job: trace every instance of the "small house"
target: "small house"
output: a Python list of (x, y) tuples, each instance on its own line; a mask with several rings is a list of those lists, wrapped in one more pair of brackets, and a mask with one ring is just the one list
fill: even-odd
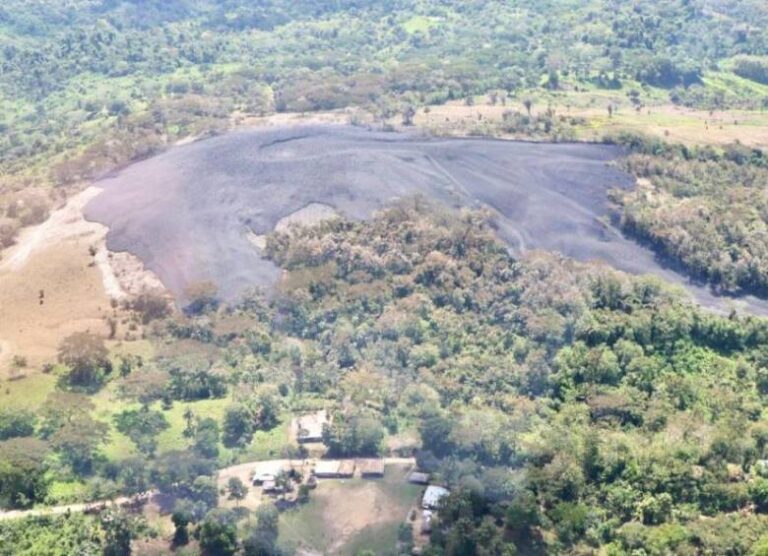
[(296, 419), (297, 442), (302, 443), (320, 443), (323, 439), (323, 428), (327, 421), (327, 416), (325, 411), (318, 411), (318, 412), (301, 416)]
[(354, 460), (341, 460), (339, 467), (339, 478), (353, 478), (356, 466), (356, 465)]
[(263, 482), (262, 489), (263, 493), (268, 494), (278, 494), (282, 493), (284, 489), (280, 486), (279, 486), (275, 480), (268, 480)]
[(431, 510), (424, 510), (422, 514), (421, 527), (421, 534), (427, 535), (431, 533), (432, 527), (432, 519), (433, 515)]
[(450, 494), (449, 490), (443, 487), (431, 485), (427, 487), (427, 488), (422, 499), (422, 508), (428, 510), (433, 510), (437, 509), (441, 499)]
[(421, 472), (412, 472), (408, 478), (408, 482), (414, 484), (423, 485), (427, 485), (429, 482), (429, 478), (430, 478), (429, 474)]
[(274, 480), (279, 475), (284, 472), (289, 472), (291, 468), (288, 464), (281, 462), (266, 461), (256, 464), (252, 476), (252, 483), (255, 485), (262, 485), (265, 481)]
[(338, 478), (340, 463), (338, 460), (322, 460), (317, 463), (313, 471), (316, 478)]
[(357, 461), (357, 466), (360, 470), (362, 478), (380, 478), (384, 476), (384, 463), (383, 459), (362, 459)]
[(277, 477), (275, 475), (268, 473), (264, 473), (262, 474), (254, 474), (252, 480), (253, 485), (256, 486), (263, 485), (264, 483), (272, 481), (273, 483)]

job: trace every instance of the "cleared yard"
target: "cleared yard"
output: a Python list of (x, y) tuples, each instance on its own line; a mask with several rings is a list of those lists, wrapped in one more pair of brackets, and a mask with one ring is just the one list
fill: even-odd
[(280, 521), (280, 544), (290, 551), (301, 548), (326, 554), (354, 554), (363, 548), (379, 552), (395, 546), (399, 524), (406, 521), (410, 511), (418, 502), (421, 488), (407, 483), (407, 476), (412, 465), (386, 465), (383, 479), (372, 480), (355, 478), (347, 480), (329, 479), (320, 481), (318, 487), (311, 493), (309, 502), (282, 513)]

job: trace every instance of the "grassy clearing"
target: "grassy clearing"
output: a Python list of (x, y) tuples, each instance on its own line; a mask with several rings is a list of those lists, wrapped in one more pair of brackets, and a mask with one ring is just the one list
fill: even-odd
[[(506, 111), (525, 113), (524, 100), (532, 100), (532, 114), (536, 116), (552, 110), (556, 117), (574, 121), (571, 127), (575, 139), (585, 141), (601, 141), (605, 136), (622, 132), (642, 133), (659, 137), (669, 142), (678, 142), (690, 145), (725, 145), (736, 141), (759, 148), (768, 148), (768, 111), (753, 111), (739, 110), (713, 111), (695, 110), (673, 105), (668, 102), (656, 104), (646, 99), (647, 105), (638, 110), (630, 103), (624, 90), (610, 91), (561, 92), (521, 94), (506, 100), (505, 104), (490, 104), (488, 97), (476, 97), (471, 105), (461, 102), (429, 107), (429, 111), (419, 111), (414, 121), (416, 125), (439, 135), (487, 135), (508, 138), (526, 138), (506, 134), (501, 126)], [(609, 115), (609, 105), (613, 111)]]
[[(213, 399), (185, 403), (176, 401), (169, 410), (162, 410), (159, 402), (151, 405), (152, 409), (161, 410), (169, 424), (169, 428), (158, 435), (158, 454), (187, 448), (190, 444), (190, 440), (182, 434), (186, 426), (184, 414), (188, 407), (199, 418), (211, 417), (221, 423), (226, 407), (230, 402), (226, 399)], [(111, 460), (119, 460), (139, 454), (129, 438), (114, 429), (114, 417), (123, 411), (131, 409), (138, 409), (140, 404), (118, 399), (113, 388), (108, 387), (93, 398), (96, 405), (95, 416), (112, 427), (110, 431), (109, 441), (103, 448), (104, 455)], [(223, 453), (228, 452), (222, 448)]]
[(289, 435), (291, 415), (282, 415), (280, 424), (270, 431), (259, 431), (254, 435), (254, 439), (244, 452), (237, 455), (236, 461), (241, 462), (272, 459), (280, 458), (284, 455), (285, 451), (295, 445)]
[(420, 15), (415, 15), (402, 24), (403, 29), (409, 34), (413, 34), (418, 32), (425, 33), (429, 31), (434, 26), (438, 24), (440, 20), (439, 18)]
[(26, 377), (16, 380), (8, 380), (2, 381), (2, 391), (0, 391), (0, 408), (7, 409), (25, 409), (31, 411), (37, 410), (44, 401), (49, 393), (55, 389), (57, 377), (52, 374), (46, 374), (30, 372)]
[(739, 76), (729, 71), (723, 71), (721, 72), (707, 72), (703, 79), (704, 85), (708, 88), (725, 93), (727, 95), (731, 95), (739, 97), (749, 96), (768, 97), (768, 85), (763, 84)]
[(377, 480), (354, 479), (350, 480), (322, 480), (316, 490), (312, 492), (309, 503), (282, 514), (280, 520), (280, 543), (289, 551), (302, 546), (321, 552), (337, 554), (354, 554), (362, 548), (372, 549), (378, 554), (394, 547), (397, 539), (397, 528), (407, 517), (410, 510), (417, 501), (421, 488), (407, 483), (407, 466), (387, 465), (384, 478)]
[[(187, 449), (191, 444), (192, 440), (184, 436), (186, 425), (184, 414), (189, 408), (198, 419), (211, 418), (222, 424), (227, 407), (233, 402), (227, 398), (183, 402), (175, 402), (170, 409), (163, 410), (159, 402), (152, 404), (151, 408), (162, 412), (169, 424), (169, 428), (158, 435), (158, 455), (171, 451)], [(96, 404), (95, 417), (111, 426), (108, 443), (103, 448), (104, 455), (111, 460), (118, 461), (138, 454), (133, 442), (114, 428), (114, 417), (125, 410), (140, 408), (140, 404), (123, 400), (118, 397), (114, 385), (108, 385), (92, 399)], [(289, 435), (290, 415), (285, 415), (279, 425), (270, 431), (258, 431), (250, 445), (243, 450), (234, 450), (219, 446), (221, 461), (228, 464), (281, 457), (288, 447), (292, 445)]]
[(354, 556), (365, 550), (369, 550), (378, 555), (391, 554), (395, 554), (393, 547), (396, 545), (398, 529), (403, 520), (399, 519), (390, 522), (371, 525), (365, 528), (351, 538), (342, 549), (341, 554)]
[(46, 504), (52, 505), (69, 504), (80, 501), (86, 498), (88, 490), (86, 485), (82, 482), (78, 481), (54, 481), (50, 485), (46, 499)]

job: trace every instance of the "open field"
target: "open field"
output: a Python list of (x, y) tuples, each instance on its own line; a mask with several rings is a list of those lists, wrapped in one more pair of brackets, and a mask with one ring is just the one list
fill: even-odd
[[(746, 145), (758, 148), (768, 148), (768, 111), (750, 111), (740, 110), (712, 111), (696, 110), (670, 104), (652, 105), (637, 109), (623, 99), (598, 94), (580, 93), (576, 95), (555, 95), (536, 98), (532, 108), (533, 115), (550, 110), (559, 118), (583, 120), (573, 125), (574, 139), (586, 141), (601, 141), (605, 136), (622, 132), (630, 132), (655, 136), (669, 142), (691, 145), (724, 145), (738, 141)], [(495, 137), (525, 139), (524, 135), (505, 132), (499, 129), (506, 111), (525, 113), (524, 95), (500, 104), (490, 104), (486, 98), (479, 98), (471, 107), (458, 101), (419, 110), (414, 119), (414, 125), (440, 136), (488, 135)], [(608, 111), (608, 105), (615, 107), (611, 115)]]
[[(14, 246), (4, 251), (0, 260), (0, 377), (24, 379), (40, 370), (43, 365), (55, 362), (58, 346), (62, 339), (74, 332), (86, 331), (109, 338), (108, 319), (116, 322), (115, 335), (109, 342), (115, 356), (125, 353), (147, 354), (141, 352), (145, 348), (132, 345), (142, 332), (137, 328), (129, 328), (128, 315), (117, 302), (148, 289), (160, 290), (163, 286), (154, 275), (145, 271), (140, 261), (128, 253), (111, 253), (105, 248), (106, 226), (84, 220), (82, 209), (100, 190), (90, 187), (72, 197), (43, 223), (23, 230)], [(12, 365), (15, 357), (25, 359), (26, 365)]]
[(106, 227), (83, 221), (81, 208), (98, 190), (89, 190), (72, 198), (66, 206), (52, 214), (46, 222), (23, 231), (15, 246), (3, 253), (3, 258), (0, 262), (0, 347), (0, 376), (7, 376), (10, 371), (8, 357), (19, 356), (26, 358), (28, 366), (33, 369), (55, 359), (57, 347), (61, 339), (72, 332), (89, 330), (94, 333), (106, 335), (108, 330), (106, 319), (115, 315), (105, 286), (111, 278), (104, 266), (96, 263), (89, 250), (103, 248)]
[(368, 549), (376, 553), (379, 548), (392, 547), (396, 542), (398, 525), (407, 520), (411, 508), (417, 504), (421, 488), (406, 482), (409, 465), (386, 465), (384, 478), (377, 480), (360, 479), (342, 480), (323, 480), (311, 494), (309, 502), (281, 514), (280, 527), (280, 543), (290, 550), (300, 548), (325, 554), (356, 554), (359, 550)]

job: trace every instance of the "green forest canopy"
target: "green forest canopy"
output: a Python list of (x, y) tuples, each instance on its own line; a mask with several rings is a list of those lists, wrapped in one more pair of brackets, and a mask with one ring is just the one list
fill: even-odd
[[(269, 256), (287, 272), (275, 299), (251, 297), (235, 308), (204, 302), (194, 316), (168, 316), (153, 299), (135, 305), (136, 319), (147, 325), (156, 354), (150, 361), (126, 359), (113, 367), (96, 337), (81, 337), (94, 365), (62, 357), (59, 381), (38, 412), (0, 412), (0, 500), (4, 506), (24, 507), (51, 500), (59, 478), (88, 486), (87, 498), (159, 488), (179, 499), (174, 516), (179, 539), (191, 523), (204, 546), (236, 546), (238, 535), (257, 547), (264, 529), (234, 528), (234, 516), (218, 511), (214, 469), (254, 448), (256, 434), (269, 434), (291, 413), (323, 405), (332, 407), (333, 425), (324, 432), (326, 446), (344, 456), (382, 453), (387, 438), (405, 429), (420, 440), (419, 465), (453, 490), (431, 535), (430, 554), (580, 553), (601, 548), (608, 554), (764, 554), (768, 545), (768, 431), (764, 421), (768, 392), (768, 324), (756, 318), (715, 316), (692, 307), (659, 282), (539, 253), (515, 260), (493, 236), (491, 219), (481, 212), (438, 217), (420, 201), (404, 203), (365, 223), (338, 221), (268, 239)], [(766, 106), (750, 86), (767, 82), (768, 6), (759, 0), (676, 0), (628, 2), (601, 0), (403, 2), (278, 0), (260, 2), (71, 0), (4, 1), (0, 12), (0, 194), (32, 182), (66, 184), (161, 148), (178, 137), (226, 128), (235, 112), (310, 111), (359, 105), (380, 114), (497, 91), (515, 96), (540, 88), (634, 92), (706, 109)], [(615, 196), (621, 226), (724, 290), (767, 291), (765, 156), (737, 145), (722, 152), (678, 150), (635, 144), (625, 165), (649, 184)], [(0, 524), (0, 553), (11, 545), (32, 555), (58, 540), (83, 550), (124, 550), (126, 539), (143, 531), (129, 520), (66, 516)], [(0, 246), (9, 244), (18, 228), (45, 219), (47, 204), (39, 192), (26, 192), (0, 213)], [(173, 404), (220, 403), (213, 417), (184, 411), (184, 430), (169, 449), (156, 438), (179, 429), (170, 417)], [(120, 395), (120, 411), (109, 422), (99, 418), (94, 400), (106, 388)], [(119, 431), (144, 457), (117, 457), (105, 447)], [(728, 92), (707, 85), (708, 74), (732, 74), (748, 85)]]
[[(283, 415), (322, 401), (335, 416), (324, 442), (339, 454), (369, 455), (383, 450), (383, 438), (403, 430), (417, 431), (422, 445), (418, 464), (454, 491), (432, 536), (432, 554), (463, 554), (477, 546), (569, 553), (599, 546), (621, 555), (642, 547), (650, 554), (709, 552), (747, 554), (768, 532), (767, 430), (763, 419), (768, 395), (768, 323), (760, 319), (716, 316), (694, 308), (655, 279), (629, 277), (599, 265), (585, 265), (540, 252), (516, 261), (494, 237), (486, 213), (436, 214), (421, 201), (404, 203), (367, 222), (334, 221), (292, 233), (273, 234), (268, 241), (269, 255), (287, 272), (277, 297), (268, 303), (256, 296), (233, 308), (204, 307), (202, 316), (156, 320), (150, 340), (158, 346), (157, 358), (110, 372), (105, 386), (142, 402), (107, 425), (120, 427), (128, 419), (150, 422), (132, 440), (149, 458), (108, 461), (100, 452), (104, 439), (81, 439), (65, 425), (75, 420), (94, 428), (90, 404), (61, 397), (94, 395), (69, 392), (65, 381), (46, 403), (38, 425), (12, 421), (6, 429), (13, 438), (0, 445), (0, 494), (13, 505), (24, 505), (46, 497), (48, 470), (63, 466), (93, 484), (133, 493), (154, 486), (176, 494), (193, 525), (215, 519), (216, 489), (207, 478), (226, 450), (248, 450), (255, 430), (270, 430)], [(228, 402), (223, 417), (196, 424), (194, 412), (173, 451), (159, 445), (155, 455), (153, 438), (168, 426), (163, 415), (176, 403), (225, 398), (235, 390), (239, 401)], [(21, 442), (34, 445), (38, 458), (23, 458), (25, 474), (15, 472)], [(24, 498), (12, 498), (17, 484), (24, 488)]]
[(496, 91), (514, 93), (537, 88), (644, 90), (659, 88), (674, 100), (706, 108), (728, 106), (759, 107), (763, 101), (748, 87), (735, 91), (706, 87), (701, 80), (707, 72), (731, 69), (748, 79), (763, 80), (759, 65), (768, 47), (768, 11), (763, 3), (728, 0), (675, 0), (632, 2), (610, 0), (526, 2), (518, 1), (321, 2), (312, 0), (228, 1), (71, 1), (38, 0), (32, 10), (26, 1), (8, 0), (0, 8), (0, 169), (15, 176), (34, 174), (61, 184), (154, 150), (172, 138), (226, 126), (232, 112), (305, 111), (361, 105), (380, 113)]

